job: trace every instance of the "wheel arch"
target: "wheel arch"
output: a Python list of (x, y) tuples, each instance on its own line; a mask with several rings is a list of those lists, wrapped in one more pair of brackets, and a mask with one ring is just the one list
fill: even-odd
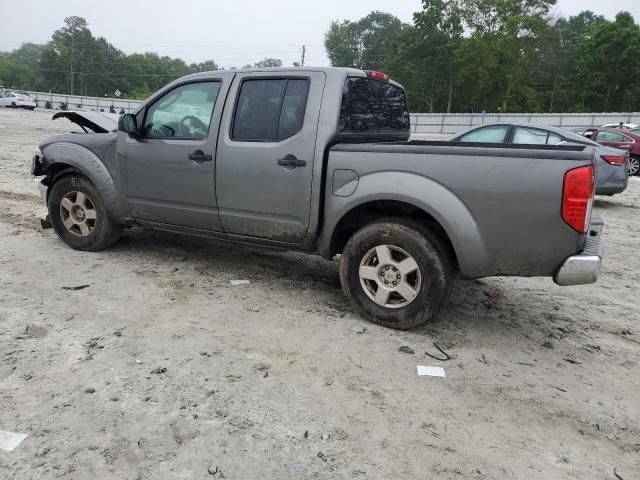
[(105, 204), (108, 212), (112, 219), (117, 221), (126, 218), (126, 207), (124, 201), (119, 195), (112, 175), (98, 156), (86, 148), (72, 143), (62, 142), (48, 145), (43, 148), (43, 154), (44, 172), (46, 176), (46, 184), (50, 189), (58, 179), (67, 174), (76, 174), (84, 176), (94, 185)]
[(471, 212), (457, 196), (440, 184), (426, 177), (406, 172), (382, 172), (360, 177), (359, 185), (355, 193), (349, 197), (338, 197), (328, 193), (325, 211), (330, 213), (325, 219), (320, 240), (320, 251), (323, 256), (330, 258), (339, 253), (351, 234), (363, 226), (378, 219), (391, 216), (412, 219), (427, 227), (440, 238), (450, 251), (452, 259), (463, 275), (470, 278), (485, 276), (491, 272), (491, 263), (479, 228)]

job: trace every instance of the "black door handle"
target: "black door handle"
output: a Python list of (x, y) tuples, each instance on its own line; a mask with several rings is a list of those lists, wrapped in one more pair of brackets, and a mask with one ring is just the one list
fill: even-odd
[(284, 158), (278, 159), (278, 164), (282, 166), (301, 167), (306, 166), (307, 162), (304, 160), (300, 160), (295, 157), (295, 155), (286, 155)]
[(187, 156), (189, 159), (197, 162), (212, 161), (212, 155), (208, 155), (204, 154), (201, 150), (197, 150)]

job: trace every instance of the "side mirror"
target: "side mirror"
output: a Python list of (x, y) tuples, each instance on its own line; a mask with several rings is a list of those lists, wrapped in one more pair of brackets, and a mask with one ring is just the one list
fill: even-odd
[(118, 130), (123, 131), (130, 134), (134, 134), (138, 133), (138, 130), (136, 116), (132, 114), (125, 114), (119, 117), (118, 124)]

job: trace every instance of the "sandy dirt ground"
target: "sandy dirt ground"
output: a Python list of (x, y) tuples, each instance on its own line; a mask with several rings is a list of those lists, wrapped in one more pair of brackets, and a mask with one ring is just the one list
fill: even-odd
[[(633, 179), (625, 194), (598, 199), (594, 210), (605, 219), (606, 262), (599, 284), (563, 289), (548, 279), (491, 278), (478, 281), (457, 281), (450, 301), (435, 322), (411, 332), (396, 332), (367, 323), (350, 308), (340, 290), (337, 263), (303, 255), (247, 248), (155, 232), (129, 231), (115, 247), (99, 253), (79, 253), (64, 246), (51, 230), (41, 231), (37, 218), (44, 212), (34, 179), (29, 175), (30, 158), (40, 138), (72, 128), (66, 120), (50, 121), (51, 112), (17, 112), (0, 108), (0, 429), (30, 435), (13, 451), (0, 451), (1, 480), (53, 479), (301, 479), (569, 479), (632, 480), (640, 478), (640, 179)], [(445, 367), (447, 378), (417, 377), (417, 364)], [(453, 357), (449, 361), (432, 360), (425, 353), (437, 354), (434, 341)], [(233, 279), (250, 279), (249, 285), (231, 286)], [(411, 347), (415, 354), (399, 352), (401, 346)]]

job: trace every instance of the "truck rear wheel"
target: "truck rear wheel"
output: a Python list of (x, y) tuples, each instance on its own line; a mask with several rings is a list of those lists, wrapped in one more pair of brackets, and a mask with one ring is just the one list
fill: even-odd
[(114, 244), (119, 238), (123, 228), (113, 224), (108, 214), (107, 210), (94, 185), (84, 177), (75, 174), (62, 177), (54, 183), (48, 197), (48, 206), (49, 216), (54, 229), (60, 238), (73, 249), (87, 251), (96, 251), (104, 249)]
[(341, 283), (346, 296), (365, 317), (374, 323), (395, 329), (406, 330), (416, 327), (432, 319), (444, 304), (452, 282), (452, 270), (451, 261), (439, 239), (428, 230), (418, 224), (399, 219), (388, 219), (369, 224), (352, 235), (342, 252), (340, 270)]

